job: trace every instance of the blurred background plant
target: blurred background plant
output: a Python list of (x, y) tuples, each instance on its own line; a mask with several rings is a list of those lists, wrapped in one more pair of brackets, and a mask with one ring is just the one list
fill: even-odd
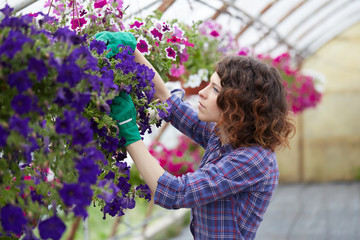
[(195, 171), (198, 167), (200, 163), (202, 156), (205, 150), (187, 137), (183, 135), (178, 135), (178, 143), (176, 147), (169, 149), (164, 144), (159, 141), (154, 141), (150, 143), (149, 149), (150, 153), (157, 159), (158, 159), (161, 166), (167, 171), (172, 174), (176, 176), (180, 176), (187, 173)]

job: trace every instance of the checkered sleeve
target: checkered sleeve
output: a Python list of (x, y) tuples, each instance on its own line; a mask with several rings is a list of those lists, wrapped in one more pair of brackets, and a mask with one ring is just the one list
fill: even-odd
[(155, 203), (169, 209), (186, 208), (191, 208), (205, 204), (227, 196), (235, 194), (241, 191), (264, 191), (264, 189), (256, 189), (266, 185), (263, 181), (277, 181), (277, 179), (269, 179), (269, 173), (270, 165), (274, 161), (270, 161), (271, 158), (261, 151), (255, 152), (251, 149), (246, 151), (235, 151), (218, 161), (214, 161), (209, 163), (192, 173), (189, 173), (180, 177), (176, 177), (166, 172), (158, 179), (158, 186), (156, 190), (154, 199)]
[(182, 98), (184, 94), (180, 97), (177, 93), (181, 90), (177, 89), (172, 92), (171, 97), (167, 101), (170, 106), (170, 113), (168, 117), (164, 118), (164, 120), (171, 123), (174, 127), (194, 141), (204, 148), (206, 148), (206, 146), (210, 137), (210, 132), (213, 125), (199, 120), (197, 112), (188, 102), (184, 102)]

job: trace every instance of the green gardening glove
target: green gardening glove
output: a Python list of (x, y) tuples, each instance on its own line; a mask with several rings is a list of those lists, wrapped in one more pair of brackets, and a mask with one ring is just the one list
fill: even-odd
[(106, 46), (107, 46), (107, 50), (111, 49), (111, 51), (105, 57), (110, 58), (116, 55), (119, 51), (119, 45), (130, 46), (133, 51), (135, 51), (136, 45), (137, 44), (136, 39), (133, 34), (132, 34), (128, 32), (114, 32), (104, 31), (96, 34), (95, 37), (96, 40), (105, 42)]
[(141, 139), (141, 138), (136, 121), (137, 113), (135, 107), (131, 98), (126, 92), (122, 91), (118, 96), (114, 98), (110, 107), (111, 110), (109, 116), (113, 118), (117, 123), (119, 130), (118, 138), (125, 137), (126, 141), (125, 146), (127, 146)]

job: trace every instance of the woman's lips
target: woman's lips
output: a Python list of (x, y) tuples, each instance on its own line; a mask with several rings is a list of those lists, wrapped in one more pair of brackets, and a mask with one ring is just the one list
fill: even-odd
[(199, 102), (199, 108), (205, 108), (200, 101)]

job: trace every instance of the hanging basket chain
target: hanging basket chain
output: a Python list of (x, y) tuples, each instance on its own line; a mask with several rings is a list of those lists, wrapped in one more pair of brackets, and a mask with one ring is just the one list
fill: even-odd
[(51, 1), (47, 15), (51, 14), (50, 13), (51, 8), (52, 6), (53, 0), (51, 0)]

